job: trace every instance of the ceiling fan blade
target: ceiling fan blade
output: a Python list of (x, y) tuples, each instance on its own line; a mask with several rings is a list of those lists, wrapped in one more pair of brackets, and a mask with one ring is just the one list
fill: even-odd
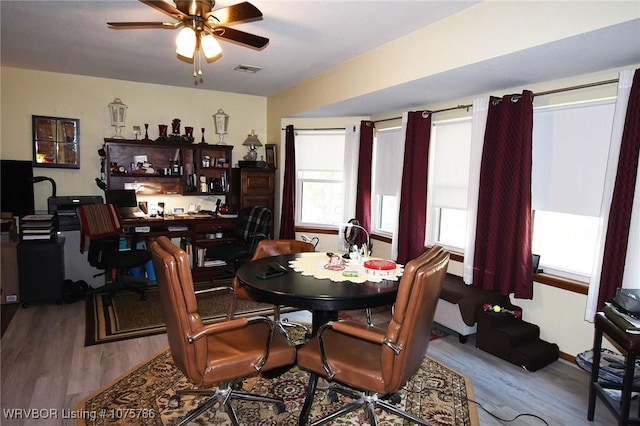
[(124, 28), (122, 29), (131, 28), (164, 28), (173, 29), (180, 25), (180, 23), (151, 22), (107, 22), (107, 25), (114, 28)]
[(269, 43), (269, 39), (242, 31), (227, 27), (216, 26), (215, 28), (214, 35), (223, 39), (258, 49), (261, 49)]
[(168, 3), (164, 1), (160, 0), (140, 0), (141, 2), (154, 8), (166, 14), (175, 18), (175, 19), (182, 20), (188, 17), (188, 16), (175, 7)]
[(208, 18), (213, 18), (218, 24), (228, 24), (243, 21), (252, 21), (261, 19), (263, 15), (254, 5), (248, 2), (243, 2), (231, 6), (218, 9), (208, 14)]

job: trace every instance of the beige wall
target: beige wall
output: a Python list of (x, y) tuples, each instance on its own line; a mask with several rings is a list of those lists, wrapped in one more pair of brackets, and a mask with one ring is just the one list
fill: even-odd
[[(33, 174), (51, 177), (56, 181), (59, 195), (101, 195), (102, 191), (97, 186), (94, 179), (100, 176), (100, 162), (97, 150), (103, 145), (103, 138), (114, 136), (114, 129), (110, 124), (107, 105), (118, 96), (128, 107), (126, 125), (122, 132), (126, 138), (134, 138), (132, 126), (149, 124), (149, 136), (152, 140), (158, 137), (158, 124), (170, 124), (175, 117), (181, 119), (181, 132), (187, 126), (194, 126), (194, 138), (199, 142), (202, 134), (200, 128), (205, 126), (205, 140), (212, 144), (219, 139), (214, 133), (212, 114), (221, 108), (230, 115), (229, 134), (224, 137), (228, 144), (234, 144), (233, 157), (234, 164), (246, 154), (246, 148), (240, 145), (253, 128), (260, 138), (266, 139), (266, 98), (254, 96), (187, 88), (181, 88), (55, 73), (42, 72), (2, 67), (1, 72), (0, 159), (32, 160), (32, 141), (31, 115), (55, 116), (80, 119), (80, 170), (35, 168)], [(46, 199), (51, 192), (49, 183), (44, 182), (34, 185), (36, 209), (46, 209)], [(188, 201), (178, 196), (165, 196), (168, 207), (177, 207)], [(205, 196), (202, 203), (214, 203)], [(259, 155), (264, 155), (264, 148), (259, 148)]]

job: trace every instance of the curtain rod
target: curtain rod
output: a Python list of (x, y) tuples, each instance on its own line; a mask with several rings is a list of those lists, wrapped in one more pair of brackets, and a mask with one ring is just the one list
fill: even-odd
[[(614, 79), (607, 80), (579, 85), (560, 88), (536, 93), (532, 93), (534, 97), (547, 95), (569, 91), (576, 90), (604, 85), (617, 83), (620, 80)], [(445, 108), (437, 110), (429, 111), (432, 114), (450, 111), (460, 109), (468, 109), (472, 107), (472, 104), (468, 104), (464, 105), (459, 105), (452, 107)], [(297, 130), (311, 130), (315, 131), (320, 130), (342, 130), (345, 128), (318, 128), (314, 129), (294, 129)], [(400, 119), (403, 117), (393, 117), (374, 121), (374, 123), (378, 123)]]
[[(533, 97), (542, 96), (569, 91), (576, 90), (593, 87), (604, 85), (617, 83), (619, 79), (610, 79), (612, 80), (607, 80), (579, 85), (555, 89), (550, 90), (537, 93), (533, 93)], [(460, 109), (468, 109), (472, 107), (472, 104), (465, 105), (460, 105), (453, 107), (446, 108), (432, 111), (426, 111), (432, 114), (449, 111)], [(396, 120), (403, 118), (401, 117), (394, 117), (375, 121), (374, 123)]]
[[(345, 130), (346, 125), (345, 127), (341, 127), (325, 128), (294, 128), (295, 131), (312, 131), (331, 130)], [(286, 128), (281, 128), (282, 131), (286, 130)]]
[[(426, 110), (425, 112), (432, 114), (449, 111), (460, 109), (467, 109), (467, 110), (472, 107), (472, 104), (468, 104), (464, 105), (458, 105), (454, 107), (450, 107), (432, 111)], [(387, 121), (391, 121), (400, 119), (403, 117), (399, 116), (401, 117), (395, 117), (383, 119), (375, 121), (374, 122), (374, 123), (378, 123)]]
[(615, 78), (617, 79), (606, 80), (598, 82), (584, 84), (575, 86), (571, 86), (537, 93), (534, 93), (533, 96), (542, 96), (552, 94), (581, 89), (593, 87), (610, 84), (618, 83), (619, 79)]

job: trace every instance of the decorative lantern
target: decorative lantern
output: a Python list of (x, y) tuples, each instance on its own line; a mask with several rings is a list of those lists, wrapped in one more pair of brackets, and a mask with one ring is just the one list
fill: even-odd
[(115, 98), (113, 102), (108, 105), (110, 113), (111, 125), (116, 128), (116, 132), (113, 138), (116, 139), (123, 139), (123, 136), (121, 134), (121, 128), (125, 126), (126, 114), (128, 107), (122, 102), (120, 98)]
[(216, 114), (213, 115), (214, 122), (215, 126), (215, 133), (219, 135), (219, 139), (218, 144), (223, 145), (227, 145), (224, 141), (224, 136), (227, 132), (229, 119), (229, 115), (224, 112), (223, 109), (219, 109)]

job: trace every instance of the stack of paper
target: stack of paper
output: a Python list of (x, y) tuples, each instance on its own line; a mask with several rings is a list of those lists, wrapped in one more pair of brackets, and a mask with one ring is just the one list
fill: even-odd
[(204, 265), (204, 267), (225, 266), (226, 264), (226, 262), (222, 260), (205, 260)]
[(22, 240), (48, 240), (53, 238), (56, 230), (54, 214), (35, 214), (33, 215), (27, 215), (21, 218), (20, 226), (21, 230), (21, 236)]

